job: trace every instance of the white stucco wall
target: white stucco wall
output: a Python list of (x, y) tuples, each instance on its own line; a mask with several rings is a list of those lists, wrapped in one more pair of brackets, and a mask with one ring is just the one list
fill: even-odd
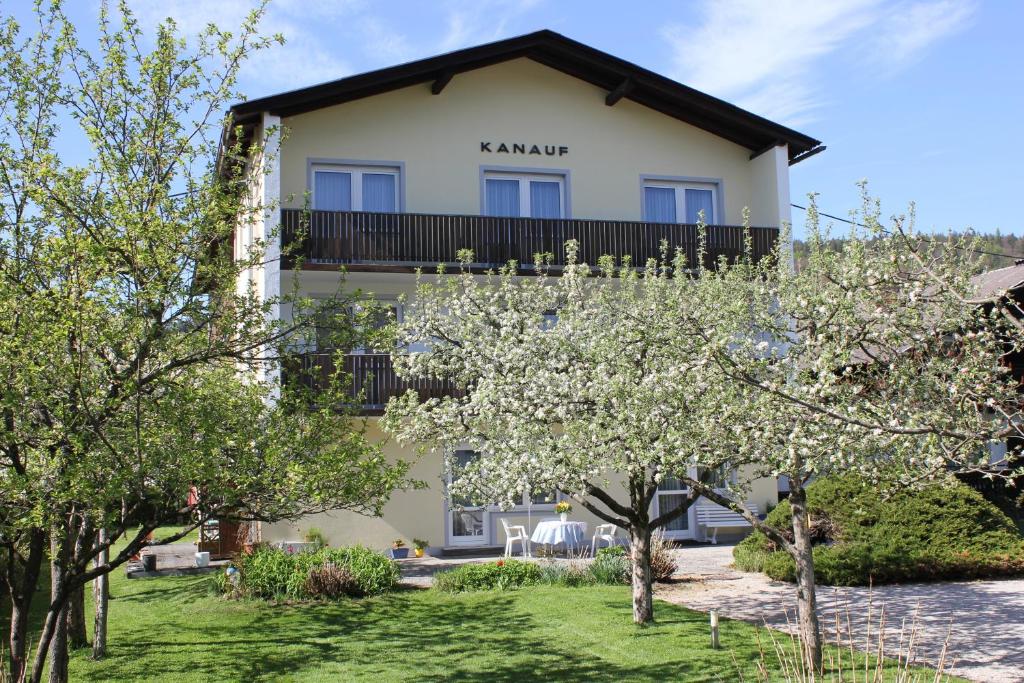
[[(726, 224), (740, 224), (743, 207), (766, 203), (755, 214), (766, 222), (778, 214), (776, 184), (764, 177), (774, 166), (749, 161), (750, 150), (624, 98), (612, 107), (604, 105), (606, 91), (525, 58), (456, 75), (440, 95), (431, 95), (429, 82), (282, 119), (288, 132), (283, 148), (281, 184), (286, 206), (301, 206), (311, 159), (363, 160), (401, 162), (405, 172), (406, 212), (480, 214), (480, 169), (482, 165), (569, 170), (571, 217), (637, 220), (641, 218), (640, 175), (692, 177), (721, 179), (724, 199)], [(481, 153), (480, 141), (562, 146), (569, 147), (564, 156)]]

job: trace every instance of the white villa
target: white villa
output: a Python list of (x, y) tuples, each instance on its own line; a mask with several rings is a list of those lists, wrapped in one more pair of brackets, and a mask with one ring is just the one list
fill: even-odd
[[(251, 178), (264, 203), (281, 206), (261, 221), (238, 228), (234, 253), (282, 225), (282, 240), (294, 240), (307, 196), (312, 206), (309, 235), (302, 235), (301, 286), (311, 297), (327, 296), (336, 289), (342, 267), (348, 283), (387, 301), (396, 299), (414, 291), (415, 270), (454, 262), (458, 248), (474, 249), (481, 270), (516, 259), (528, 277), (534, 252), (561, 254), (565, 239), (579, 239), (582, 258), (593, 263), (599, 254), (632, 255), (637, 263), (657, 254), (661, 239), (696, 253), (698, 211), (709, 222), (708, 249), (712, 256), (739, 254), (743, 211), (750, 210), (756, 255), (765, 253), (778, 239), (780, 226), (790, 221), (789, 167), (825, 148), (816, 140), (630, 63), (550, 31), (538, 32), (238, 104), (232, 108), (234, 120), (252, 140), (280, 127), (287, 132), (276, 156), (255, 160)], [(428, 489), (396, 493), (379, 519), (342, 512), (306, 518), (299, 524), (263, 525), (262, 541), (299, 541), (308, 527), (319, 527), (333, 545), (360, 543), (383, 549), (395, 538), (428, 540), (433, 551), (504, 546), (503, 519), (527, 526), (552, 515), (556, 493), (542, 495), (507, 512), (488, 507), (451, 509), (444, 493), (441, 455), (420, 458), (411, 475), (431, 483)], [(387, 439), (375, 424), (389, 397), (413, 389), (427, 395), (448, 390), (442, 385), (409, 384), (394, 375), (388, 353), (354, 352), (344, 360), (366, 398), (362, 409), (374, 438)], [(245, 273), (241, 285), (253, 284), (266, 297), (276, 296), (296, 278), (296, 261), (276, 259), (272, 254), (263, 268)], [(703, 501), (670, 525), (668, 537), (705, 541), (714, 535)], [(763, 513), (779, 499), (775, 480), (757, 481), (748, 503)], [(662, 510), (677, 504), (684, 493), (674, 479), (665, 480), (654, 505)], [(328, 349), (314, 349), (302, 358), (306, 364), (333, 363)], [(594, 526), (602, 522), (578, 506), (572, 517)], [(387, 441), (388, 456), (411, 458), (396, 442)], [(725, 523), (718, 537), (745, 530)]]

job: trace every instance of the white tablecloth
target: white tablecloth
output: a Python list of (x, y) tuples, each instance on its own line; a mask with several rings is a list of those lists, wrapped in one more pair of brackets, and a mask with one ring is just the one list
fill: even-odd
[(585, 522), (571, 521), (562, 522), (562, 520), (544, 520), (537, 524), (530, 538), (531, 542), (537, 544), (552, 545), (565, 543), (567, 547), (579, 547), (586, 542), (586, 532), (587, 526)]

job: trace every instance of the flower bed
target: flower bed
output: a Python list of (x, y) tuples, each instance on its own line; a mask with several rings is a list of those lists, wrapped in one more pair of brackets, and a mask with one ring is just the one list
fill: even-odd
[(247, 597), (266, 599), (335, 599), (343, 596), (358, 597), (383, 593), (392, 590), (399, 581), (399, 571), (396, 564), (380, 553), (361, 546), (338, 548), (322, 548), (312, 552), (292, 553), (279, 549), (262, 547), (247, 555), (243, 555), (235, 564), (238, 571), (236, 579), (222, 581), (223, 590)]
[(510, 559), (493, 562), (466, 564), (434, 575), (434, 589), (451, 593), (487, 590), (509, 590), (539, 584), (566, 586), (570, 587), (601, 584), (616, 585), (629, 583), (629, 561), (621, 547), (600, 549), (596, 558), (590, 562), (563, 562), (537, 563)]

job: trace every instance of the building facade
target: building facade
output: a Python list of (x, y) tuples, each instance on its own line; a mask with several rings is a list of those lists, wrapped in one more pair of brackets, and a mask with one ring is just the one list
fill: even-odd
[[(755, 254), (765, 254), (777, 241), (780, 227), (790, 221), (789, 166), (823, 148), (818, 141), (550, 31), (540, 32), (236, 105), (232, 116), (247, 138), (280, 141), (279, 152), (253, 159), (249, 175), (254, 196), (273, 209), (256, 221), (239, 226), (234, 245), (237, 254), (282, 226), (263, 268), (247, 272), (240, 283), (272, 298), (295, 282), (313, 298), (336, 291), (342, 267), (348, 284), (394, 304), (400, 318), (399, 295), (414, 293), (416, 269), (454, 262), (458, 249), (472, 248), (480, 271), (516, 259), (527, 277), (534, 252), (561, 254), (565, 239), (578, 239), (583, 259), (593, 263), (599, 254), (629, 255), (639, 262), (658, 254), (662, 239), (697, 256), (697, 220), (706, 221), (708, 257), (739, 255), (742, 248), (744, 213), (749, 211)], [(300, 540), (306, 527), (321, 528), (333, 544), (361, 543), (382, 548), (395, 538), (428, 540), (432, 548), (503, 545), (502, 518), (529, 525), (551, 513), (555, 494), (540, 496), (511, 511), (453, 506), (444, 497), (442, 457), (437, 454), (419, 458), (412, 475), (431, 484), (426, 490), (397, 493), (378, 519), (343, 513), (313, 517), (298, 524), (265, 525), (261, 537), (270, 542)], [(413, 388), (425, 396), (449, 390), (440, 384), (410, 386), (393, 374), (388, 353), (351, 353), (343, 359), (364, 399), (371, 437), (382, 439), (389, 457), (413, 457), (380, 431), (375, 423), (389, 397)], [(700, 540), (709, 535), (692, 511), (667, 532), (671, 537)], [(763, 512), (778, 499), (774, 480), (756, 484), (750, 502)], [(667, 480), (655, 506), (674, 505), (685, 494)], [(298, 240), (302, 259), (278, 259), (280, 246)], [(329, 364), (330, 355), (314, 349), (300, 360), (308, 366)], [(598, 521), (583, 510), (577, 517), (594, 525)]]

